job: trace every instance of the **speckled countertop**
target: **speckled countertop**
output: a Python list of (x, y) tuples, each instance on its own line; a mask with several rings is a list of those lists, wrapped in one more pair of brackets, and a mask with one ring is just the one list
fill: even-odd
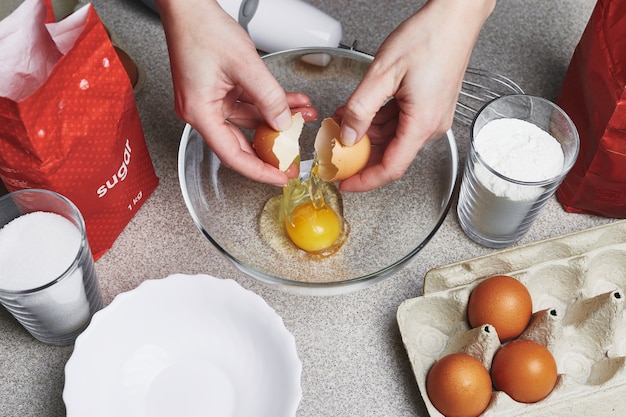
[[(421, 295), (424, 275), (432, 268), (494, 252), (474, 243), (461, 231), (455, 212), (456, 202), (436, 236), (406, 268), (381, 283), (355, 293), (331, 297), (309, 297), (286, 294), (265, 286), (244, 275), (217, 252), (196, 229), (183, 202), (177, 176), (177, 152), (183, 125), (174, 115), (171, 83), (166, 46), (158, 17), (143, 6), (139, 0), (94, 0), (94, 4), (104, 22), (115, 32), (125, 48), (146, 71), (147, 81), (137, 100), (146, 138), (160, 182), (159, 187), (124, 231), (110, 251), (97, 262), (96, 267), (106, 304), (120, 293), (134, 288), (145, 279), (160, 278), (176, 273), (203, 273), (234, 280), (263, 297), (283, 318), (286, 326), (294, 335), (303, 367), (303, 396), (297, 416), (427, 416), (403, 346), (396, 321), (396, 310), (403, 300)], [(519, 83), (527, 92), (555, 100), (568, 63), (594, 5), (594, 0), (566, 0), (558, 2), (509, 0), (500, 2), (482, 32), (471, 60), (471, 65), (505, 74)], [(65, 363), (72, 353), (72, 347), (51, 347), (38, 342), (28, 335), (4, 309), (0, 309), (0, 416), (65, 416), (62, 396)], [(413, 11), (415, 2), (355, 0), (349, 2), (330, 0), (310, 0), (315, 5), (343, 22), (345, 44), (357, 40), (359, 49), (373, 53), (388, 33)], [(527, 243), (607, 223), (612, 220), (592, 216), (567, 214), (554, 198), (520, 244)], [(462, 160), (466, 149), (467, 127), (455, 125)]]

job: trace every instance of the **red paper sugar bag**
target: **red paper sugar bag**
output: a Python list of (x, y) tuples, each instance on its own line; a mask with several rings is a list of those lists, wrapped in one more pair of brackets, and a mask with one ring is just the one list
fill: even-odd
[(567, 212), (586, 213), (617, 218), (626, 218), (626, 8), (622, 0), (598, 0), (587, 26), (574, 53), (557, 103), (569, 114), (579, 131), (581, 146), (577, 161), (557, 191), (557, 197)]
[(42, 0), (26, 0), (16, 11), (0, 23), (0, 178), (9, 191), (26, 188), (43, 188), (58, 192), (75, 202), (85, 219), (87, 234), (94, 258), (98, 258), (108, 250), (136, 212), (156, 188), (158, 181), (147, 148), (130, 81), (99, 18), (91, 5), (85, 6), (62, 21), (45, 24), (52, 14), (50, 5)]

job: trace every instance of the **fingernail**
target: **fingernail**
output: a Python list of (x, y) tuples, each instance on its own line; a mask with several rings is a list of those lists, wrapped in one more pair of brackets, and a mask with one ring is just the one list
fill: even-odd
[(291, 125), (292, 121), (291, 115), (289, 111), (286, 111), (282, 113), (275, 119), (276, 128), (277, 127), (279, 131), (283, 131), (288, 129)]
[(355, 144), (357, 137), (356, 138), (357, 135), (355, 130), (347, 126), (342, 126), (341, 133), (341, 142), (342, 142), (344, 146), (351, 146)]

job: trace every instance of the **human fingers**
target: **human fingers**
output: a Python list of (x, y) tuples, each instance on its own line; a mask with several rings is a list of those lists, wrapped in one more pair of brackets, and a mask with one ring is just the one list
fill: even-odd
[(368, 166), (361, 172), (343, 181), (339, 185), (339, 190), (343, 192), (360, 192), (369, 191), (392, 182), (402, 177), (413, 161), (414, 157), (419, 150), (411, 147), (417, 142), (392, 140), (383, 145), (373, 147)]
[[(289, 107), (293, 108), (298, 107), (304, 108), (307, 107), (311, 107), (312, 105), (310, 97), (306, 93), (287, 91), (285, 94)], [(242, 102), (250, 103), (250, 104), (254, 103), (254, 99), (248, 95), (246, 91), (242, 90), (238, 98)]]
[[(398, 100), (394, 99), (390, 99), (384, 103), (382, 107), (377, 111), (372, 121), (373, 124), (379, 123), (383, 123), (388, 119), (397, 117), (399, 111), (399, 107)], [(345, 105), (342, 105), (335, 110), (334, 116), (335, 116), (341, 119), (346, 112)]]
[(375, 58), (363, 78), (346, 103), (342, 111), (341, 136), (342, 143), (347, 146), (351, 146), (363, 137), (369, 128), (375, 116), (387, 100), (392, 97), (398, 87), (400, 80), (389, 73), (389, 69), (386, 62)]
[(288, 129), (291, 124), (291, 111), (286, 93), (258, 56), (254, 57), (248, 57), (247, 71), (243, 72), (234, 72), (230, 74), (233, 83), (240, 86), (247, 101), (256, 106), (261, 116), (273, 129), (281, 131)]
[[(256, 105), (252, 104), (242, 96), (233, 107), (229, 113), (228, 120), (232, 123), (243, 128), (252, 129), (257, 128), (260, 123), (264, 121)], [(299, 93), (287, 93), (287, 99), (291, 113), (299, 112), (303, 117), (305, 122), (315, 121), (318, 117), (318, 111), (311, 104), (310, 99), (306, 95)]]
[[(381, 145), (383, 145), (394, 137), (398, 122), (399, 110), (398, 100), (392, 99), (387, 102), (375, 115), (369, 128), (366, 133), (369, 137), (372, 144), (377, 146), (377, 149), (381, 149)], [(341, 119), (345, 112), (345, 107), (341, 105), (335, 112), (334, 116), (335, 116)]]
[(248, 140), (238, 127), (229, 122), (217, 120), (213, 121), (208, 117), (206, 121), (194, 126), (204, 139), (223, 165), (255, 181), (281, 186), (286, 185), (289, 177), (293, 176), (293, 172), (285, 173), (271, 165), (266, 163), (259, 158)]

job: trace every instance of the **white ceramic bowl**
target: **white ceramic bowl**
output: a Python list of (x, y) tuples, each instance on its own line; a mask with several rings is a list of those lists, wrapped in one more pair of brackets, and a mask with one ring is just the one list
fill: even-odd
[(104, 417), (239, 416), (243, 417), (294, 416), (301, 397), (301, 364), (296, 351), (295, 340), (285, 327), (280, 316), (257, 295), (239, 286), (236, 282), (203, 275), (174, 275), (160, 280), (148, 280), (132, 291), (118, 295), (109, 306), (95, 314), (89, 326), (77, 339), (74, 351), (65, 368), (65, 386), (63, 395), (68, 417)]
[[(396, 272), (416, 256), (436, 233), (448, 212), (456, 181), (458, 160), (456, 144), (451, 131), (426, 145), (419, 153), (402, 178), (381, 188), (365, 193), (344, 193), (343, 198), (344, 216), (350, 231), (346, 241), (338, 252), (324, 259), (282, 253), (273, 249), (260, 232), (259, 215), (268, 199), (281, 194), (280, 188), (250, 180), (223, 166), (197, 131), (188, 124), (183, 133), (179, 151), (179, 177), (182, 193), (191, 216), (200, 230), (213, 245), (245, 273), (263, 282), (290, 292), (317, 295), (327, 295), (356, 290), (378, 282)], [(345, 103), (372, 61), (372, 57), (356, 51), (333, 48), (304, 48), (267, 55), (263, 58), (268, 68), (286, 90), (307, 93), (322, 118), (332, 115), (337, 108)], [(313, 160), (313, 142), (321, 120), (305, 124), (300, 140), (302, 161), (301, 167)], [(312, 65), (308, 61), (319, 61), (325, 56), (329, 61), (326, 66)], [(309, 168), (303, 168), (300, 173), (309, 173)]]

